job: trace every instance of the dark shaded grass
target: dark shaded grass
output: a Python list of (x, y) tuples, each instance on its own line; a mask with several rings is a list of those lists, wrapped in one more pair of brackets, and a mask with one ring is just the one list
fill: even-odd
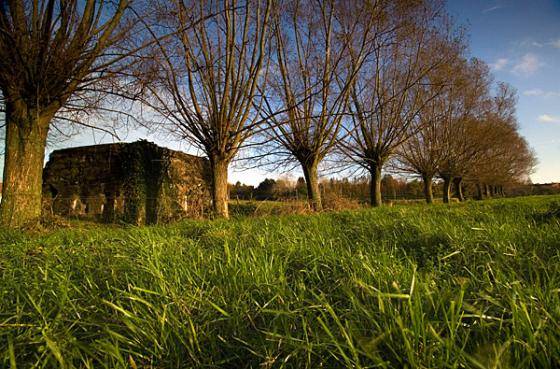
[(551, 368), (560, 366), (560, 224), (548, 215), (559, 197), (534, 197), (452, 205), (407, 206), (316, 215), (241, 219), (233, 221), (189, 221), (171, 226), (119, 229), (61, 230), (39, 236), (7, 231), (0, 234), (0, 367), (130, 367), (177, 368), (200, 367), (307, 368), (326, 367)]

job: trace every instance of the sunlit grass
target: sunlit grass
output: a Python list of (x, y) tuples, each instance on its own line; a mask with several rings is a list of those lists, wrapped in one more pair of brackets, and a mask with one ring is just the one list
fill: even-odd
[(560, 220), (558, 212), (560, 197), (538, 197), (430, 206), (408, 206), (312, 215), (236, 219), (232, 221), (193, 221), (162, 227), (63, 230), (37, 235), (7, 231), (0, 233), (0, 367), (173, 368), (205, 367), (302, 368), (334, 367), (517, 368), (551, 368), (560, 366)]

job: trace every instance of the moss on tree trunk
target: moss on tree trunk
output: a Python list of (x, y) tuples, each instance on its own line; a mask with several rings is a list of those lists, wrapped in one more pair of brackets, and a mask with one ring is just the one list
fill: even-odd
[(0, 206), (0, 223), (5, 226), (16, 227), (37, 219), (41, 216), (42, 204), (42, 175), (47, 135), (51, 117), (30, 112), (25, 107), (17, 107), (7, 102), (6, 107), (6, 115), (5, 160), (4, 164), (2, 198)]

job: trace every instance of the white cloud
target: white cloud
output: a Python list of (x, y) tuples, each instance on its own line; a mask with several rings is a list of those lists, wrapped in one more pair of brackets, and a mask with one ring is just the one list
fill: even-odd
[(503, 6), (497, 5), (498, 6), (493, 6), (485, 9), (481, 12), (484, 14), (497, 10), (503, 8)]
[(546, 114), (543, 114), (538, 117), (539, 122), (546, 123), (560, 123), (560, 117), (558, 117)]
[(513, 73), (519, 75), (526, 75), (524, 76), (530, 75), (536, 72), (542, 65), (542, 64), (534, 54), (528, 53), (521, 57), (521, 58), (517, 64), (515, 64), (512, 70)]
[(537, 88), (533, 89), (531, 89), (523, 91), (523, 95), (528, 96), (542, 96), (546, 98), (555, 98), (560, 97), (560, 91), (545, 91), (541, 89)]
[(544, 92), (543, 90), (536, 88), (538, 89), (532, 89), (524, 91), (523, 94), (526, 96), (540, 96), (544, 94)]
[[(513, 41), (512, 44), (515, 47), (520, 49), (541, 48), (545, 46), (545, 43), (538, 41), (535, 40), (531, 38), (524, 38), (524, 39), (517, 41)], [(551, 43), (546, 43), (546, 45), (550, 44)]]
[(509, 62), (510, 61), (506, 58), (500, 58), (495, 61), (495, 62), (490, 64), (491, 69), (497, 71), (499, 71), (503, 69)]
[(550, 42), (550, 46), (551, 45), (556, 48), (560, 48), (560, 38), (555, 40), (554, 40)]

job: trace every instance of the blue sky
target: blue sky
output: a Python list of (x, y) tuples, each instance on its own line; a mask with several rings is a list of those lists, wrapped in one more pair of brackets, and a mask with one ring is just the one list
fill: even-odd
[[(536, 152), (539, 162), (532, 179), (534, 183), (560, 182), (560, 0), (448, 0), (447, 6), (450, 13), (458, 23), (467, 26), (471, 55), (480, 58), (489, 64), (496, 80), (509, 83), (517, 89), (519, 98), (518, 115), (521, 131)], [(275, 174), (256, 169), (244, 171), (232, 169), (230, 173), (230, 182), (238, 181), (256, 185), (266, 177), (277, 177), (279, 173)], [(146, 138), (161, 145), (186, 151), (192, 151), (184, 144), (170, 141), (168, 137), (149, 135), (142, 131), (137, 131), (122, 135), (125, 141), (131, 141), (141, 138)], [(89, 132), (84, 133), (48, 149), (50, 151), (57, 148), (112, 141), (113, 139)], [(299, 172), (293, 172), (294, 177), (300, 176)]]
[(518, 91), (519, 100), (517, 113), (521, 131), (536, 152), (539, 163), (532, 178), (533, 182), (560, 182), (560, 0), (448, 0), (448, 10), (455, 19), (468, 27), (471, 54), (487, 62), (490, 66), (496, 80), (506, 82), (514, 86)]

